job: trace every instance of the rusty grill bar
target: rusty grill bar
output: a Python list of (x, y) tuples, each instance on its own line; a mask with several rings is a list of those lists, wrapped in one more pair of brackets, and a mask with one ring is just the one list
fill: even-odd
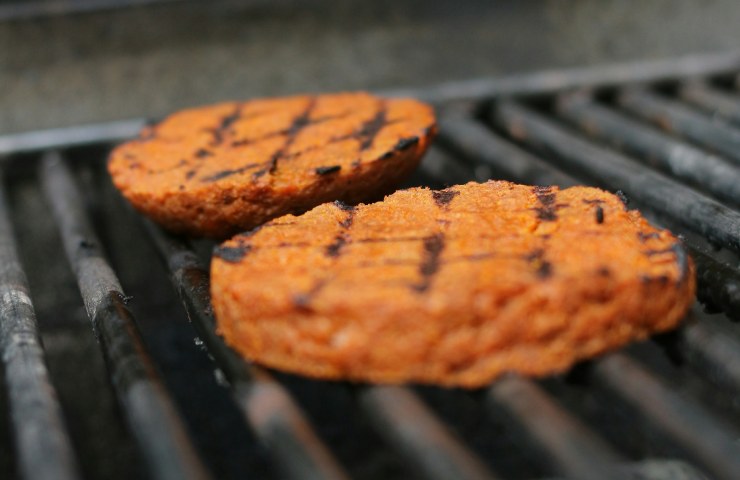
[[(570, 374), (537, 381), (509, 375), (479, 393), (427, 388), (343, 385), (295, 380), (243, 362), (217, 336), (210, 307), (205, 246), (174, 237), (119, 204), (123, 220), (147, 233), (137, 239), (162, 260), (197, 338), (202, 339), (218, 371), (228, 382), (228, 396), (268, 458), (275, 478), (337, 479), (373, 476), (351, 463), (360, 456), (388, 458), (396, 477), (489, 479), (515, 477), (591, 479), (635, 478), (648, 465), (661, 464), (666, 479), (678, 468), (686, 478), (740, 478), (740, 409), (731, 398), (740, 392), (740, 330), (728, 320), (740, 320), (740, 241), (739, 92), (733, 78), (740, 70), (740, 53), (481, 80), (405, 92), (437, 103), (440, 114), (440, 136), (415, 180), (438, 186), (497, 177), (525, 183), (567, 186), (584, 183), (622, 192), (655, 221), (682, 234), (696, 262), (700, 300), (723, 315), (708, 315), (695, 308), (686, 324), (676, 332), (576, 367)], [(134, 121), (0, 137), (3, 168), (9, 172), (38, 162), (41, 169), (28, 180), (46, 195), (85, 304), (108, 365), (110, 380), (151, 478), (209, 478), (221, 460), (212, 454), (206, 455), (166, 378), (159, 375), (144, 332), (140, 334), (117, 277), (103, 254), (112, 239), (96, 234), (95, 216), (81, 198), (75, 178), (88, 172), (105, 186), (93, 193), (104, 200), (114, 195), (102, 173), (104, 148), (133, 135), (144, 122)], [(14, 204), (0, 198), (1, 322), (0, 338), (5, 368), (4, 385), (13, 424), (13, 468), (21, 478), (40, 478), (49, 467), (63, 478), (82, 478), (77, 465), (88, 461), (76, 454), (74, 429), (68, 430), (46, 371), (23, 272), (19, 264), (10, 216)], [(342, 392), (353, 401), (332, 415), (340, 440), (335, 438), (308, 397), (331, 398)], [(493, 424), (507, 440), (493, 451), (475, 436)], [(343, 416), (362, 418), (375, 433), (344, 425)], [(509, 462), (508, 444), (521, 451), (525, 461)], [(344, 452), (343, 443), (356, 442), (363, 455)], [(464, 422), (465, 408), (478, 412), (474, 425)], [(27, 434), (44, 431), (44, 450)], [(191, 326), (163, 318), (173, 328), (186, 332)], [(369, 438), (350, 436), (358, 430)]]

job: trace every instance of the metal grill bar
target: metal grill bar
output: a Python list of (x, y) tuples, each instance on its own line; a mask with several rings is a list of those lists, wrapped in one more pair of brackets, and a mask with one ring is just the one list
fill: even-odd
[(725, 388), (731, 388), (735, 394), (740, 393), (740, 339), (730, 335), (702, 319), (689, 324), (678, 331), (682, 345), (683, 352), (687, 353), (690, 360), (698, 363), (700, 367), (710, 367), (701, 369), (706, 373), (708, 378)]
[(736, 251), (740, 251), (740, 214), (711, 199), (696, 192), (658, 173), (645, 168), (627, 157), (601, 147), (583, 139), (541, 115), (512, 101), (501, 101), (492, 111), (492, 120), (506, 129), (512, 135), (530, 144), (556, 154), (565, 167), (578, 170), (599, 184), (615, 189), (622, 189), (643, 204), (669, 216), (674, 221)]
[(215, 324), (210, 303), (210, 290), (208, 273), (195, 253), (181, 240), (163, 231), (146, 219), (145, 226), (167, 267), (190, 320), (211, 354), (230, 382), (233, 396), (247, 420), (263, 443), (268, 446), (282, 471), (291, 478), (312, 479), (345, 479), (347, 475), (315, 433), (299, 408), (282, 386), (278, 383), (264, 370), (246, 363), (224, 344), (215, 332)]
[(130, 120), (90, 125), (43, 130), (0, 136), (0, 159), (3, 155), (27, 153), (103, 143), (110, 143), (134, 138), (145, 124), (143, 119)]
[(429, 410), (415, 395), (405, 388), (393, 386), (380, 386), (360, 389), (359, 395), (361, 404), (369, 413), (380, 433), (402, 452), (423, 475), (431, 480), (460, 479), (494, 479), (492, 475), (476, 457), (463, 446), (459, 441)]
[(678, 92), (679, 97), (686, 102), (707, 112), (725, 119), (730, 122), (736, 125), (740, 125), (740, 97), (721, 91), (702, 80), (694, 80), (683, 84), (679, 87)]
[(643, 157), (649, 164), (668, 171), (673, 175), (703, 188), (720, 198), (732, 202), (735, 206), (740, 205), (740, 169), (721, 158), (703, 151), (668, 135), (654, 130), (650, 127), (619, 114), (597, 104), (585, 95), (578, 94), (559, 98), (557, 111), (560, 115), (595, 137), (604, 140), (617, 147), (623, 147), (632, 154)]
[(683, 136), (703, 146), (723, 154), (736, 162), (740, 162), (740, 132), (727, 123), (716, 118), (712, 119), (678, 102), (664, 98), (643, 88), (634, 87), (623, 90), (617, 97), (618, 104), (629, 112), (652, 122), (666, 130)]
[(607, 87), (626, 83), (651, 82), (694, 77), (698, 75), (713, 75), (736, 72), (740, 64), (740, 50), (715, 54), (695, 55), (666, 60), (656, 60), (560, 70), (554, 70), (522, 74), (503, 77), (451, 82), (419, 89), (404, 89), (386, 90), (380, 93), (391, 96), (411, 96), (436, 103), (474, 99), (479, 100), (505, 96), (540, 95), (580, 88)]
[(703, 301), (721, 310), (731, 319), (740, 320), (740, 272), (736, 269), (717, 261), (698, 248), (689, 246), (690, 252), (696, 266), (697, 284), (697, 296)]
[(86, 215), (77, 186), (59, 154), (53, 152), (45, 155), (40, 172), (43, 189), (50, 205), (53, 216), (58, 225), (68, 259), (76, 275), (87, 312), (110, 369), (113, 384), (131, 429), (154, 478), (171, 480), (182, 479), (204, 479), (209, 477), (188, 437), (171, 400), (156, 373), (155, 368), (145, 349), (133, 317), (125, 304), (125, 297), (117, 277), (104, 258), (100, 244)]
[(740, 453), (735, 441), (740, 434), (730, 427), (716, 419), (696, 404), (687, 400), (658, 380), (634, 361), (622, 354), (613, 354), (595, 363), (594, 369), (595, 378), (617, 393), (622, 398), (634, 406), (645, 419), (655, 424), (686, 448), (701, 461), (707, 469), (719, 478), (728, 480), (740, 478)]
[(61, 409), (56, 397), (56, 393), (50, 381), (39, 336), (35, 314), (26, 277), (18, 257), (2, 178), (0, 178), (0, 351), (5, 369), (5, 383), (8, 389), (12, 423), (14, 431), (20, 471), (25, 479), (39, 479), (54, 478), (63, 480), (79, 478), (79, 470), (63, 420)]
[(494, 171), (508, 178), (515, 179), (537, 185), (557, 185), (565, 187), (574, 185), (578, 183), (575, 179), (560, 172), (543, 161), (494, 134), (482, 124), (460, 114), (448, 114), (440, 117), (440, 128), (439, 141), (444, 147), (460, 157), (472, 163), (480, 163), (492, 167)]
[(544, 447), (544, 451), (553, 458), (568, 478), (587, 480), (596, 479), (615, 479), (622, 478), (615, 470), (617, 462), (624, 460), (596, 435), (581, 424), (553, 400), (539, 387), (533, 382), (523, 378), (511, 376), (498, 380), (488, 390), (489, 408), (498, 409), (501, 405), (508, 410), (527, 430), (530, 435)]

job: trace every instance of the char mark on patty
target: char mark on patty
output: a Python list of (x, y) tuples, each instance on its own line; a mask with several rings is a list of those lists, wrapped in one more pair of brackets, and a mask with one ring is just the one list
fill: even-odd
[(439, 208), (448, 206), (457, 195), (459, 195), (459, 191), (457, 191), (450, 189), (444, 189), (446, 190), (432, 191), (432, 196), (434, 201)]
[(422, 293), (428, 290), (435, 276), (439, 271), (441, 264), (441, 255), (445, 247), (445, 239), (442, 232), (423, 238), (423, 250), (422, 259), (419, 268), (419, 273), (421, 277), (420, 282), (411, 286), (417, 293)]

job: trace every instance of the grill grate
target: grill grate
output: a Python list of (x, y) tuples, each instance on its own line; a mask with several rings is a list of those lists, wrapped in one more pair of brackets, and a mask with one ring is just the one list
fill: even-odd
[[(677, 331), (576, 367), (567, 375), (536, 381), (511, 375), (478, 392), (405, 387), (358, 386), (302, 380), (241, 362), (216, 336), (208, 294), (208, 242), (193, 243), (171, 236), (126, 208), (114, 193), (104, 173), (102, 160), (110, 143), (132, 136), (144, 122), (134, 121), (0, 137), (9, 200), (0, 197), (0, 287), (2, 291), (0, 340), (5, 368), (2, 400), (7, 401), (10, 421), (0, 426), (13, 441), (13, 456), (1, 460), (20, 478), (62, 478), (101, 477), (100, 459), (91, 458), (68, 395), (55, 396), (72, 377), (59, 377), (51, 360), (48, 373), (38, 338), (49, 338), (57, 306), (38, 308), (38, 329), (17, 251), (26, 266), (34, 304), (50, 282), (42, 282), (45, 258), (34, 258), (34, 238), (16, 242), (11, 224), (32, 233), (48, 219), (22, 219), (19, 192), (27, 188), (47, 200), (49, 221), (55, 222), (61, 232), (57, 249), (66, 253), (102, 351), (128, 434), (111, 446), (138, 445), (141, 465), (150, 478), (235, 478), (250, 474), (271, 478), (564, 478), (701, 478), (740, 479), (740, 458), (736, 441), (740, 436), (740, 406), (733, 400), (740, 391), (740, 329), (728, 320), (740, 320), (740, 190), (739, 143), (740, 94), (733, 78), (740, 69), (740, 55), (730, 54), (624, 66), (613, 66), (453, 84), (408, 93), (436, 102), (440, 112), (440, 137), (414, 181), (435, 186), (493, 177), (534, 184), (572, 185), (584, 182), (623, 192), (656, 222), (681, 233), (697, 264), (700, 300), (723, 315), (710, 315), (695, 307), (688, 323)], [(229, 388), (211, 385), (203, 398), (180, 375), (203, 385), (198, 345), (176, 348), (168, 336), (201, 340)], [(161, 258), (175, 288), (166, 290), (148, 272), (152, 256)], [(141, 302), (124, 296), (122, 285), (145, 294)], [(65, 302), (59, 302), (60, 315), (73, 316)], [(175, 291), (184, 307), (157, 298), (176, 298)], [(213, 404), (224, 410), (198, 413)], [(234, 425), (213, 425), (221, 417)]]

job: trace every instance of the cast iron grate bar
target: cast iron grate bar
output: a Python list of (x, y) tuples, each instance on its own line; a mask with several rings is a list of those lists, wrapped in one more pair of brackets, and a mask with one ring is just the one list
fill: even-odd
[(145, 226), (167, 267), (190, 320), (202, 340), (231, 385), (233, 396), (248, 422), (261, 440), (271, 451), (279, 468), (290, 478), (311, 479), (343, 479), (348, 477), (342, 468), (316, 434), (300, 409), (282, 386), (263, 369), (245, 362), (223, 343), (215, 332), (215, 324), (210, 303), (210, 290), (208, 273), (193, 250), (181, 240), (163, 231), (148, 220), (144, 220)]
[(677, 101), (665, 98), (642, 87), (632, 87), (622, 90), (617, 96), (618, 105), (633, 114), (650, 121), (666, 130), (680, 135), (698, 144), (718, 152), (740, 164), (740, 131), (729, 124), (717, 118), (711, 118)]
[(483, 464), (473, 455), (411, 391), (403, 387), (393, 386), (362, 387), (359, 393), (360, 402), (373, 420), (374, 425), (381, 434), (392, 444), (429, 480), (462, 479), (494, 479), (493, 475), (487, 471)]
[(731, 123), (740, 126), (740, 97), (720, 90), (714, 87), (702, 80), (694, 80), (685, 83), (678, 88), (678, 96), (685, 102), (701, 109), (710, 114), (724, 119)]
[(601, 140), (605, 140), (613, 146), (623, 148), (631, 154), (639, 156), (647, 163), (668, 171), (674, 176), (702, 188), (719, 198), (730, 202), (735, 206), (740, 205), (740, 169), (722, 158), (694, 147), (667, 134), (655, 130), (650, 126), (631, 119), (598, 104), (583, 94), (562, 96), (557, 103), (557, 112), (565, 119), (577, 125), (592, 136)]
[(689, 242), (685, 241), (696, 268), (697, 286), (697, 297), (704, 303), (716, 310), (722, 310), (731, 320), (740, 321), (740, 271), (714, 259), (700, 248), (695, 246)]
[(26, 277), (18, 257), (15, 239), (4, 189), (4, 180), (0, 171), (0, 350), (5, 370), (5, 383), (7, 387), (19, 469), (25, 479), (48, 479), (69, 480), (79, 478), (79, 471), (54, 388), (50, 382), (38, 331), (36, 318)]
[(736, 439), (740, 438), (740, 433), (730, 426), (714, 417), (697, 404), (682, 396), (656, 378), (637, 363), (623, 354), (615, 353), (597, 361), (594, 367), (594, 377), (635, 407), (644, 418), (653, 423), (667, 433), (701, 461), (706, 469), (721, 479), (731, 480), (740, 478), (740, 457)]
[(78, 189), (71, 174), (58, 153), (52, 152), (45, 155), (40, 169), (41, 183), (59, 229), (68, 259), (76, 276), (88, 315), (109, 367), (112, 381), (127, 420), (153, 477), (158, 480), (204, 479), (209, 477), (188, 437), (172, 401), (169, 397), (142, 342), (133, 317), (126, 305), (126, 299), (117, 277), (103, 256), (102, 249), (88, 218)]
[(698, 318), (677, 331), (678, 338), (683, 356), (698, 367), (705, 374), (707, 379), (713, 382), (721, 388), (730, 388), (735, 395), (740, 394), (740, 338), (723, 330), (701, 318), (701, 314), (695, 313)]
[(590, 179), (615, 190), (622, 189), (630, 197), (658, 212), (665, 214), (674, 221), (712, 240), (736, 251), (740, 251), (740, 213), (686, 187), (657, 172), (647, 169), (625, 156), (597, 145), (580, 137), (557, 123), (513, 101), (501, 101), (491, 111), (492, 120), (506, 130), (514, 137), (524, 141), (528, 144), (555, 154), (564, 166), (581, 172)]
[(557, 404), (550, 396), (532, 381), (518, 376), (510, 376), (498, 380), (489, 388), (487, 397), (489, 408), (496, 410), (503, 406), (515, 418), (552, 458), (568, 479), (579, 480), (602, 479), (606, 480), (622, 478), (617, 469), (618, 463), (624, 461), (611, 447)]
[(545, 162), (498, 136), (492, 134), (489, 128), (479, 122), (465, 116), (464, 112), (458, 112), (446, 111), (440, 118), (439, 122), (440, 126), (439, 141), (445, 148), (472, 164), (483, 164), (492, 168), (495, 172), (512, 179), (537, 185), (555, 185), (566, 187), (578, 184), (577, 180), (555, 169)]

